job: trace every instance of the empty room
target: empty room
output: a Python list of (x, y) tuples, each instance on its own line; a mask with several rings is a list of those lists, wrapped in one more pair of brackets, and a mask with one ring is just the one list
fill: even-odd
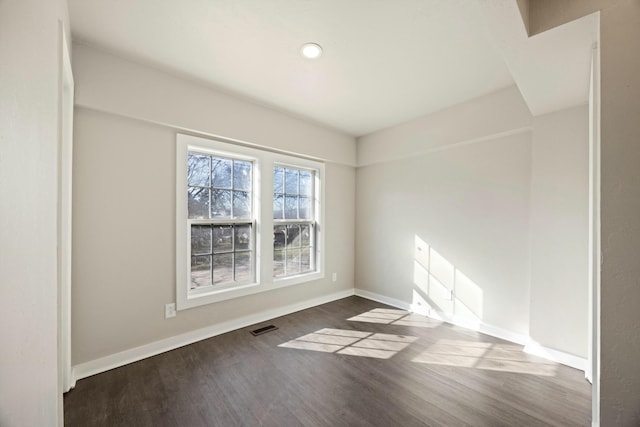
[(640, 2), (561, 0), (200, 0), (194, 1), (0, 0), (0, 185), (2, 205), (0, 251), (1, 301), (0, 426), (635, 426), (640, 424), (640, 322), (636, 306), (640, 298), (640, 184), (640, 121)]

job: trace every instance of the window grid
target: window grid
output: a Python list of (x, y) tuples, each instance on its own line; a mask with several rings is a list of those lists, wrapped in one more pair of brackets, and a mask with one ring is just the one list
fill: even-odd
[(190, 290), (213, 286), (220, 286), (251, 282), (254, 276), (254, 223), (252, 219), (252, 181), (253, 165), (251, 161), (231, 158), (210, 154), (188, 151), (188, 220), (191, 236), (191, 277)]
[[(288, 167), (275, 164), (274, 169), (274, 251), (273, 256), (274, 262), (273, 277), (281, 278), (310, 273), (316, 271), (315, 237), (314, 194), (315, 171)], [(292, 207), (291, 201), (295, 201)]]
[[(245, 282), (251, 278), (253, 257), (252, 242), (252, 223), (222, 225), (206, 224), (191, 225), (192, 234), (191, 245), (191, 255), (192, 277), (190, 289), (195, 289), (205, 286), (213, 286), (236, 282)], [(223, 261), (228, 258), (231, 262), (230, 264)]]
[[(188, 169), (188, 193), (189, 199), (188, 208), (188, 218), (199, 219), (250, 219), (253, 210), (252, 201), (252, 176), (253, 166), (251, 161), (223, 157), (196, 152), (189, 152)], [(244, 168), (248, 168), (247, 177), (236, 179), (236, 170)], [(223, 171), (217, 170), (226, 164), (228, 165), (228, 176), (223, 175)], [(221, 174), (222, 178), (217, 179)]]
[[(313, 201), (315, 172), (310, 170), (294, 168), (277, 165), (274, 168), (274, 219), (289, 219), (312, 220), (314, 217), (314, 205)], [(293, 209), (290, 208), (293, 201)]]
[(314, 240), (315, 232), (314, 222), (296, 223), (298, 224), (280, 224), (274, 226), (274, 277), (285, 277), (312, 272), (316, 270), (315, 265), (315, 244)]

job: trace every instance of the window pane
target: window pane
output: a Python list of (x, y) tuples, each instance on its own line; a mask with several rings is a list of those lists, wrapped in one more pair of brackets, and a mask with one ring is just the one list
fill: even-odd
[(283, 219), (284, 200), (284, 196), (280, 195), (274, 195), (273, 210), (273, 218), (276, 219)]
[(287, 250), (286, 269), (287, 275), (300, 274), (300, 249), (293, 249), (291, 250)]
[(229, 226), (213, 226), (213, 247), (214, 253), (229, 252), (233, 250), (233, 227)]
[(213, 283), (214, 285), (232, 282), (233, 278), (232, 271), (233, 273), (233, 253), (227, 254), (220, 254), (214, 255), (213, 278)]
[(239, 191), (234, 191), (233, 194), (234, 198), (233, 205), (233, 218), (247, 219), (251, 217), (251, 200), (249, 192)]
[(188, 184), (191, 186), (209, 187), (210, 157), (205, 155), (201, 155), (193, 153), (188, 153)]
[(234, 227), (235, 233), (235, 237), (234, 246), (236, 251), (241, 250), (251, 250), (251, 225), (239, 225)]
[(286, 241), (286, 226), (282, 225), (276, 225), (278, 226), (274, 226), (274, 249), (282, 249), (285, 247)]
[(212, 166), (211, 170), (212, 178), (212, 186), (218, 188), (231, 188), (231, 174), (232, 160), (223, 158), (212, 157)]
[(300, 197), (299, 200), (299, 218), (302, 219), (311, 219), (311, 215), (310, 200), (308, 197)]
[(300, 171), (300, 192), (299, 190), (300, 195), (311, 196), (312, 192), (312, 173), (308, 171)]
[(300, 247), (300, 226), (296, 225), (288, 225), (287, 228), (287, 248), (296, 247)]
[(295, 196), (285, 196), (285, 219), (296, 219), (298, 218), (297, 207), (297, 197)]
[(310, 236), (311, 228), (309, 225), (302, 225), (301, 228), (301, 246), (310, 246), (311, 242)]
[[(188, 217), (194, 219), (237, 219), (252, 220), (253, 162), (194, 152), (188, 152)], [(191, 290), (199, 287), (233, 283), (237, 281), (246, 282), (254, 277), (254, 255), (253, 228), (252, 224), (225, 225), (193, 224), (191, 228)], [(284, 193), (284, 168), (280, 168), (280, 191)], [(284, 217), (284, 196), (280, 201), (280, 216)], [(282, 249), (286, 246), (286, 238), (283, 232), (281, 238)]]
[(298, 170), (285, 169), (285, 188), (287, 194), (298, 194)]
[(274, 166), (274, 193), (284, 193), (284, 168), (276, 166), (275, 168)]
[(206, 254), (211, 254), (212, 245), (211, 247), (212, 239), (212, 230), (210, 226), (205, 226), (193, 225), (191, 228), (191, 255)]
[(274, 252), (273, 276), (276, 277), (282, 276), (285, 274), (284, 265), (285, 267), (284, 260), (284, 251), (279, 250)]
[(211, 218), (231, 218), (231, 190), (222, 190), (214, 189), (212, 191), (212, 195)]
[(201, 219), (205, 218), (209, 218), (209, 188), (193, 187), (188, 187), (188, 218), (197, 218)]
[(302, 273), (311, 271), (311, 250), (308, 248), (303, 248), (300, 253), (301, 259), (300, 263), (301, 267), (300, 266), (301, 270)]
[(242, 253), (235, 253), (235, 281), (247, 281), (251, 279), (251, 252), (246, 252)]
[(205, 256), (191, 256), (191, 289), (195, 289), (199, 287), (211, 285), (211, 258), (210, 254)]
[(234, 189), (239, 190), (251, 190), (251, 177), (252, 163), (245, 161), (240, 161), (236, 160), (234, 163), (234, 178), (233, 183)]

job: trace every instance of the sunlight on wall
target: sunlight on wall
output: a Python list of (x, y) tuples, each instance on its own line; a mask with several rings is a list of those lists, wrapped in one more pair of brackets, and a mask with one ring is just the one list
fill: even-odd
[(414, 283), (412, 309), (418, 313), (429, 314), (430, 309), (442, 314), (459, 316), (471, 321), (480, 323), (483, 318), (483, 290), (466, 275), (457, 268), (453, 264), (417, 235), (414, 235)]
[(401, 335), (387, 334), (337, 329), (325, 328), (279, 345), (280, 347), (357, 356), (384, 359), (389, 359), (418, 339), (418, 337)]
[(413, 359), (412, 361), (418, 363), (470, 368), (545, 376), (556, 376), (558, 365), (553, 362), (524, 353), (521, 346), (513, 344), (503, 344), (457, 340), (441, 339)]

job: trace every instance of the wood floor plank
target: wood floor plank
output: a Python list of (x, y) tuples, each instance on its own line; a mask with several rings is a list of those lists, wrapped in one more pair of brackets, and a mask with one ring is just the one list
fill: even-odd
[(582, 372), (524, 354), (521, 347), (489, 336), (400, 311), (388, 306), (357, 297), (351, 297), (271, 320), (280, 329), (255, 337), (248, 333), (262, 324), (228, 333), (78, 381), (75, 388), (64, 396), (65, 426), (75, 426), (425, 426), (584, 426), (590, 424), (590, 388)]

